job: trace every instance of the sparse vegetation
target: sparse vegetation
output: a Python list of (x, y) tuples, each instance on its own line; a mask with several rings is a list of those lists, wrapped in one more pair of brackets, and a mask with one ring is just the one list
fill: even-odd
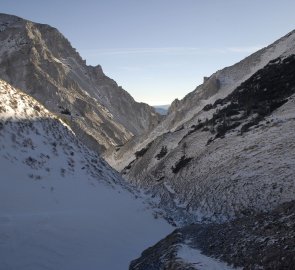
[(211, 119), (191, 126), (191, 130), (185, 135), (179, 143), (180, 144), (183, 139), (202, 128), (202, 131), (209, 131), (213, 134), (216, 133), (215, 137), (208, 140), (207, 145), (217, 138), (223, 138), (227, 133), (243, 124), (240, 130), (241, 134), (245, 133), (253, 126), (257, 125), (268, 115), (288, 101), (288, 97), (295, 93), (295, 56), (292, 55), (283, 60), (279, 59), (274, 59), (271, 63), (266, 66), (240, 85), (235, 91), (226, 98), (216, 100), (213, 105), (209, 104), (202, 109), (206, 111), (213, 109), (217, 109)]
[(71, 113), (68, 108), (64, 108), (66, 109), (62, 109), (60, 112), (63, 114), (67, 115), (71, 115)]
[(41, 111), (40, 107), (37, 105), (36, 105), (32, 108), (35, 108), (33, 109), (39, 112)]
[(182, 125), (178, 127), (174, 132), (176, 132), (180, 131), (184, 129), (184, 125)]
[(159, 153), (154, 157), (158, 158), (156, 159), (159, 160), (164, 157), (167, 153), (167, 146), (162, 146), (162, 147)]
[(187, 158), (184, 154), (180, 159), (175, 165), (171, 167), (173, 173), (175, 174), (177, 173), (189, 163), (192, 159), (193, 158), (188, 157)]
[(208, 111), (212, 109), (213, 107), (213, 105), (212, 104), (208, 104), (204, 106), (203, 111)]
[(147, 146), (136, 152), (135, 153), (136, 158), (140, 158), (141, 157), (148, 151), (150, 147), (153, 143), (153, 141), (148, 144), (147, 145)]
[(137, 159), (133, 160), (122, 170), (122, 174), (126, 174), (127, 170), (130, 170), (133, 164), (136, 160)]

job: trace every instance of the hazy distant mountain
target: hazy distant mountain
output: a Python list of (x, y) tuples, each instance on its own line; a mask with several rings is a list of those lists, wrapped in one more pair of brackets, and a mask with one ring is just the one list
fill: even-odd
[(156, 108), (155, 109), (155, 111), (161, 115), (167, 115), (169, 107), (171, 106), (169, 105), (157, 105), (152, 107)]
[(138, 103), (113, 80), (105, 76), (100, 66), (87, 66), (85, 62), (62, 34), (58, 30), (47, 25), (34, 23), (11, 15), (0, 14), (0, 78), (25, 91), (43, 104), (49, 110), (62, 116), (70, 125), (79, 137), (83, 139), (89, 146), (103, 151), (107, 148), (126, 143), (132, 136), (141, 134), (151, 129), (158, 123), (159, 119), (153, 108), (143, 103)]

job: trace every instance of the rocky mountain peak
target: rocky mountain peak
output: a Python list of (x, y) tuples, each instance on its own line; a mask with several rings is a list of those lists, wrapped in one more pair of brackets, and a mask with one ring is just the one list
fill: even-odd
[(160, 116), (148, 104), (137, 103), (126, 91), (119, 87), (115, 81), (104, 75), (102, 68), (98, 65), (94, 67), (86, 65), (86, 62), (72, 46), (68, 40), (55, 28), (48, 25), (31, 22), (17, 17), (4, 14), (0, 14), (1, 29), (0, 34), (0, 41), (2, 45), (0, 49), (0, 77), (15, 86), (26, 91), (53, 112), (62, 115), (69, 123), (79, 137), (86, 141), (89, 146), (103, 152), (108, 148), (125, 143), (133, 137), (146, 132), (157, 124)]
[(100, 78), (100, 77), (104, 77), (105, 75), (101, 66), (99, 65), (95, 65), (97, 66), (87, 66), (89, 71), (89, 72), (93, 72), (94, 73), (93, 76)]

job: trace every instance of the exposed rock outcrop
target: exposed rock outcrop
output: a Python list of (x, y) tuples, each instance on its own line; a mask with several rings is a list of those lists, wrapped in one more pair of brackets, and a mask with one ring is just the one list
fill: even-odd
[(14, 16), (0, 14), (0, 78), (25, 91), (39, 101), (51, 111), (62, 115), (75, 131), (78, 136), (90, 146), (102, 152), (112, 146), (124, 144), (135, 135), (143, 134), (158, 124), (159, 116), (154, 109), (146, 104), (135, 102), (133, 98), (113, 80), (105, 76), (100, 66), (87, 66), (85, 62), (71, 45), (69, 41), (56, 29), (47, 25), (34, 23)]
[[(295, 31), (292, 31), (272, 44), (256, 52), (230, 67), (225, 68), (216, 72), (209, 77), (204, 77), (204, 82), (193, 91), (188, 94), (181, 100), (177, 102), (177, 111), (173, 105), (169, 111), (169, 115), (166, 120), (166, 121), (170, 122), (169, 127), (172, 128), (187, 121), (196, 115), (206, 104), (213, 103), (218, 99), (224, 98), (229, 94), (244, 81), (251, 77), (254, 73), (265, 66), (268, 62), (281, 56), (293, 54), (295, 53), (294, 45), (295, 39)], [(183, 115), (183, 118), (178, 118), (178, 114)], [(178, 120), (174, 120), (175, 116)]]
[[(110, 162), (120, 170), (130, 182), (142, 187), (157, 198), (157, 204), (182, 223), (216, 221), (220, 222), (256, 212), (270, 210), (282, 203), (295, 199), (295, 181), (292, 173), (295, 169), (295, 150), (293, 141), (295, 110), (294, 106), (295, 90), (295, 32), (292, 32), (270, 46), (256, 53), (237, 64), (213, 74), (206, 82), (182, 100), (174, 103), (169, 114), (154, 131), (127, 144), (114, 154)], [(161, 154), (161, 149), (165, 149), (165, 155)], [(139, 156), (135, 153), (141, 153), (145, 150), (143, 155)]]
[[(198, 264), (197, 251), (194, 265), (191, 264), (179, 257), (179, 250), (183, 245), (187, 245), (193, 250), (201, 250), (203, 254), (226, 262), (231, 265), (247, 270), (254, 269), (283, 269), (290, 270), (294, 268), (295, 262), (295, 202), (293, 201), (281, 205), (271, 212), (248, 216), (228, 223), (204, 225), (198, 224), (186, 226), (176, 230), (165, 238), (152, 247), (144, 251), (139, 258), (133, 261), (130, 265), (130, 270), (139, 270), (184, 269), (189, 270), (194, 269), (198, 269)], [(217, 269), (225, 269), (221, 267)]]

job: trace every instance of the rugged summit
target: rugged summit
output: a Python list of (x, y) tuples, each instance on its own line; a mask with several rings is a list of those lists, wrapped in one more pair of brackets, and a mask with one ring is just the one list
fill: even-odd
[(291, 32), (273, 44), (257, 52), (235, 65), (217, 72), (204, 81), (204, 83), (182, 100), (173, 103), (167, 117), (148, 135), (137, 138), (125, 145), (118, 151), (108, 158), (109, 162), (119, 170), (131, 182), (146, 189), (149, 193), (158, 198), (157, 204), (181, 222), (202, 221), (224, 221), (258, 211), (270, 210), (282, 203), (295, 199), (295, 184), (293, 174), (295, 167), (295, 146), (293, 140), (295, 112), (294, 102), (295, 98), (295, 32)]
[(100, 66), (87, 66), (85, 62), (62, 34), (56, 29), (47, 25), (34, 23), (15, 16), (0, 14), (0, 78), (25, 91), (39, 101), (48, 109), (64, 118), (79, 137), (83, 139), (90, 147), (103, 151), (111, 146), (117, 146), (125, 143), (133, 137), (146, 132), (158, 124), (159, 116), (154, 109), (146, 104), (137, 102), (113, 80), (105, 76)]

